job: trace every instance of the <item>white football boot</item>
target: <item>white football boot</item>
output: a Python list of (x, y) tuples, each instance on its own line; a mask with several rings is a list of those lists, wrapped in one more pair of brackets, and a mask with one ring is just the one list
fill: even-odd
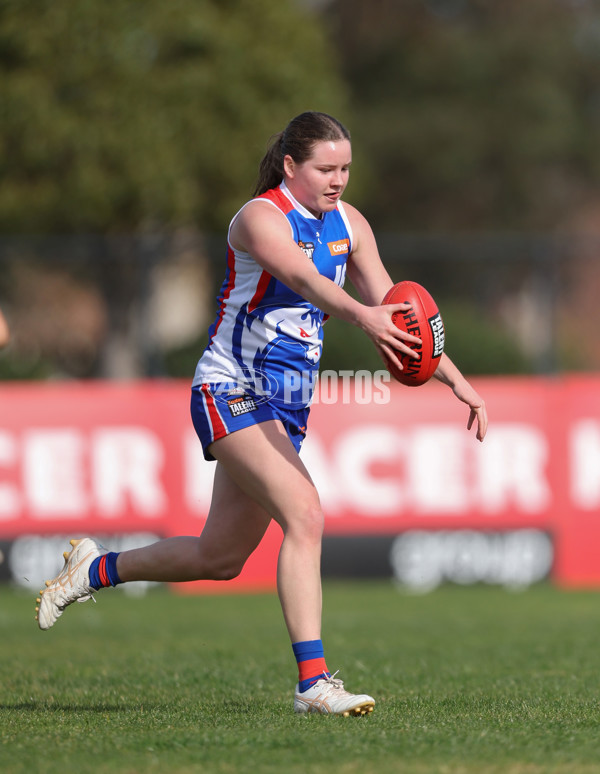
[(334, 678), (337, 671), (333, 676), (320, 678), (316, 683), (304, 692), (300, 693), (297, 685), (295, 690), (294, 709), (295, 713), (315, 713), (341, 715), (345, 717), (352, 716), (360, 716), (373, 712), (375, 701), (370, 695), (357, 695), (347, 692), (343, 687), (343, 680)]
[(40, 595), (37, 599), (36, 616), (40, 629), (45, 630), (51, 628), (67, 606), (76, 601), (84, 602), (90, 599), (96, 590), (89, 586), (89, 571), (91, 563), (94, 559), (107, 553), (106, 549), (90, 538), (70, 540), (72, 550), (63, 554), (65, 563), (60, 573), (52, 580), (46, 581), (46, 588), (40, 591)]

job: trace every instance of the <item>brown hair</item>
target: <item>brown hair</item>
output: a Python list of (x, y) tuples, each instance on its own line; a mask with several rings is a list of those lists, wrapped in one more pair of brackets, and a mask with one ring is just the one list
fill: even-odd
[(290, 155), (297, 164), (301, 164), (310, 158), (315, 144), (321, 141), (336, 141), (344, 139), (350, 140), (350, 133), (338, 120), (327, 114), (313, 111), (308, 111), (297, 116), (290, 121), (286, 129), (272, 137), (267, 151), (260, 164), (258, 177), (253, 196), (258, 196), (270, 189), (278, 186), (284, 177), (283, 162), (285, 156)]

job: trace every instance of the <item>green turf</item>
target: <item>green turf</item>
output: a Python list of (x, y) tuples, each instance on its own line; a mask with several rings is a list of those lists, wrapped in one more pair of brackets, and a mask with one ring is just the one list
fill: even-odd
[(180, 597), (159, 589), (138, 600), (117, 591), (100, 592), (96, 606), (91, 602), (71, 607), (53, 630), (41, 633), (33, 620), (33, 600), (22, 593), (0, 590), (0, 772), (14, 774), (136, 772), (237, 774), (243, 772), (339, 774), (387, 773), (542, 774), (549, 772), (597, 772), (600, 765), (600, 596), (594, 593), (565, 593), (544, 585), (518, 594), (490, 588), (446, 588), (425, 596), (405, 596), (386, 584), (325, 585), (324, 639), (329, 667), (340, 672), (349, 690), (370, 692), (377, 700), (375, 712), (364, 719), (293, 715), (291, 694), (297, 673), (275, 596)]

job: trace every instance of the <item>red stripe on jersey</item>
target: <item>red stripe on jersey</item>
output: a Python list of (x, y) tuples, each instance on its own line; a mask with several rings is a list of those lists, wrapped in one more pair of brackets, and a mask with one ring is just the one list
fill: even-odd
[(227, 301), (235, 284), (236, 273), (235, 268), (235, 254), (231, 247), (228, 244), (227, 255), (227, 283), (221, 295), (220, 304), (216, 320), (208, 346), (212, 343), (212, 341), (216, 334), (225, 314), (225, 310)]
[(209, 386), (206, 384), (201, 385), (201, 390), (205, 404), (207, 408), (209, 420), (211, 424), (212, 434), (212, 439), (213, 441), (225, 436), (228, 432), (225, 424), (222, 419), (213, 397), (209, 390)]
[[(269, 190), (257, 197), (259, 199), (267, 199), (276, 205), (285, 215), (294, 209), (294, 205), (281, 189), (278, 187)], [(258, 306), (262, 300), (267, 290), (269, 284), (272, 278), (271, 274), (263, 270), (256, 289), (255, 293), (248, 306), (248, 312), (254, 311)]]
[(294, 205), (281, 189), (277, 188), (268, 190), (268, 191), (256, 198), (263, 198), (268, 199), (275, 204), (286, 214), (294, 209)]
[(263, 270), (254, 295), (249, 303), (248, 308), (249, 313), (256, 309), (263, 298), (270, 282), (272, 278), (271, 274), (264, 270)]

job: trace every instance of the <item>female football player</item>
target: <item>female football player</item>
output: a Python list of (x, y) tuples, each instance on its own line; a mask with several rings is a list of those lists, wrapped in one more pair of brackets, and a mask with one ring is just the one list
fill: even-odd
[[(375, 699), (366, 694), (350, 694), (328, 669), (321, 640), (321, 543), (324, 521), (318, 493), (298, 454), (304, 435), (321, 351), (323, 321), (330, 314), (362, 329), (380, 353), (401, 369), (399, 354), (414, 355), (409, 345), (420, 341), (392, 324), (392, 313), (407, 309), (405, 304), (380, 305), (393, 283), (379, 256), (373, 232), (362, 214), (341, 199), (348, 183), (352, 156), (349, 132), (339, 121), (324, 113), (306, 112), (294, 118), (274, 139), (261, 163), (255, 195), (233, 218), (228, 232), (226, 273), (207, 346), (198, 363), (192, 389), (192, 419), (208, 460), (217, 460), (211, 508), (201, 536), (169, 538), (147, 547), (118, 553), (108, 552), (89, 537), (75, 542), (62, 571), (41, 593), (37, 617), (42, 630), (52, 626), (66, 606), (105, 586), (136, 580), (173, 582), (206, 579), (228, 580), (237, 576), (274, 518), (284, 532), (278, 560), (277, 590), (299, 673), (294, 695), (294, 711), (357, 715), (372, 711)], [(485, 403), (445, 354), (435, 374), (469, 409), (468, 429), (475, 423), (477, 439), (484, 440), (487, 424)], [(360, 295), (361, 303), (342, 289), (346, 271)]]

